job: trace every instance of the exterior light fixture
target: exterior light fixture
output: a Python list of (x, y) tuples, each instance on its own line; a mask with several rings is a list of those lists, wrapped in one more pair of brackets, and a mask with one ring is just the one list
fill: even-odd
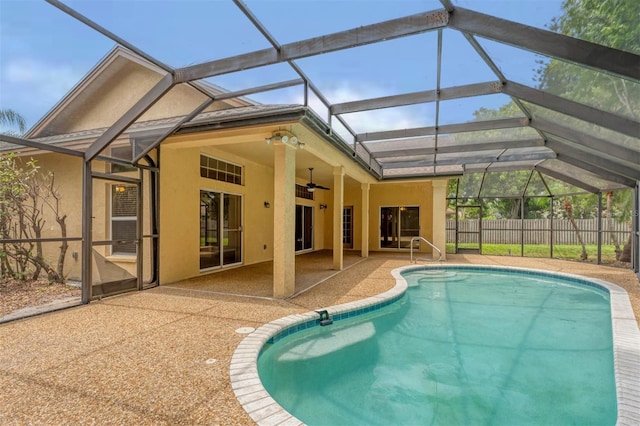
[(320, 204), (319, 206), (320, 210), (326, 210), (328, 206), (326, 205), (328, 204)]
[(270, 208), (270, 203), (268, 201), (264, 201), (264, 207), (266, 208)]
[(268, 144), (275, 140), (288, 145), (302, 149), (304, 148), (304, 143), (301, 143), (296, 136), (284, 134), (279, 133), (281, 132), (276, 132), (270, 137), (265, 138), (265, 143)]

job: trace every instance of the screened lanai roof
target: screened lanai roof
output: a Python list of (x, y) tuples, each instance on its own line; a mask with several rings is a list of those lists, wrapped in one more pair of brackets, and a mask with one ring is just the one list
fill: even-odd
[[(565, 15), (562, 1), (343, 1), (229, 1), (97, 2), (47, 0), (40, 2), (2, 2), (2, 17), (29, 29), (28, 37), (16, 26), (2, 25), (2, 63), (14, 66), (2, 75), (2, 108), (18, 109), (24, 98), (41, 105), (40, 117), (53, 105), (33, 69), (38, 61), (59, 64), (53, 79), (60, 87), (47, 88), (71, 90), (73, 70), (89, 70), (116, 42), (154, 64), (160, 72), (142, 99), (125, 99), (126, 111), (107, 127), (96, 130), (97, 140), (81, 154), (87, 160), (95, 158), (122, 132), (145, 125), (142, 116), (157, 100), (185, 86), (199, 83), (202, 104), (161, 135), (167, 136), (187, 126), (206, 107), (222, 99), (240, 98), (239, 109), (251, 104), (307, 106), (307, 114), (324, 120), (335, 141), (351, 152), (380, 179), (412, 178), (512, 171), (562, 180), (591, 193), (635, 186), (640, 176), (640, 39), (634, 35), (607, 37), (602, 34), (624, 28), (638, 16), (640, 8), (634, 1), (607, 2), (630, 10), (604, 9), (602, 22), (583, 12), (592, 25), (579, 39), (571, 25), (563, 27), (558, 19)], [(11, 80), (30, 83), (15, 100), (6, 94)], [(21, 64), (13, 58), (14, 50), (26, 47), (34, 62)], [(162, 140), (161, 136), (134, 153), (133, 163)], [(36, 136), (40, 121), (26, 137)]]

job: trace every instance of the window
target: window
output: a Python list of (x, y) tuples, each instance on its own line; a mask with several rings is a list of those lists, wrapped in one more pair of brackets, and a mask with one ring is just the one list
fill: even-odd
[[(132, 148), (129, 144), (128, 146), (114, 147), (110, 149), (110, 156), (113, 158), (122, 160), (131, 161), (133, 157), (132, 154)], [(133, 166), (119, 165), (121, 164), (110, 163), (111, 171), (113, 173), (119, 173), (137, 171), (138, 169)]]
[(308, 191), (306, 186), (297, 184), (295, 186), (296, 197), (301, 198), (312, 200), (314, 200), (314, 193)]
[(242, 180), (243, 170), (242, 166), (237, 165), (203, 155), (200, 155), (200, 173), (201, 177), (212, 179), (224, 182), (234, 183), (232, 184), (242, 185)]
[(111, 239), (117, 241), (123, 241), (112, 244), (112, 254), (116, 255), (121, 254), (127, 255), (136, 253), (136, 243), (135, 243), (137, 231), (136, 221), (137, 211), (137, 199), (138, 193), (137, 186), (133, 185), (116, 184), (111, 186)]

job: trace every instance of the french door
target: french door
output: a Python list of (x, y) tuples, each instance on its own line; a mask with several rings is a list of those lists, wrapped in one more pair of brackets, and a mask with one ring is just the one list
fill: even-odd
[(409, 249), (411, 238), (415, 237), (420, 235), (420, 226), (419, 207), (401, 206), (395, 206), (391, 207), (380, 207), (380, 248), (386, 248)]
[(313, 208), (310, 206), (296, 205), (296, 217), (295, 240), (295, 251), (309, 250), (313, 248)]
[(200, 270), (242, 263), (242, 196), (229, 194), (200, 190)]

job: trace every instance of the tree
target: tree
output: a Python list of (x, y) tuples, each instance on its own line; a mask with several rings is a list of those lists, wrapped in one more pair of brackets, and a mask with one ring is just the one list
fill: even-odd
[[(640, 115), (640, 85), (620, 77), (552, 58), (541, 62), (534, 74), (538, 89), (587, 105), (637, 120)], [(614, 48), (640, 54), (640, 27), (637, 23), (637, 19), (640, 14), (640, 0), (564, 0), (562, 4), (562, 14), (551, 21), (548, 27), (551, 31)], [(576, 225), (575, 218), (594, 217), (596, 197), (579, 197), (567, 194), (560, 188), (551, 188), (552, 195), (562, 194), (561, 208), (557, 212), (566, 216), (574, 226), (578, 240), (582, 240)], [(627, 145), (638, 142), (633, 139), (589, 123), (580, 122), (565, 115), (548, 111), (548, 118), (565, 123), (571, 127), (580, 126), (579, 130), (615, 143)], [(483, 120), (508, 117), (520, 114), (517, 105), (512, 101), (497, 109), (481, 108), (474, 113), (477, 120)], [(630, 251), (631, 233), (629, 240), (620, 254), (620, 260), (626, 259), (625, 254)], [(512, 214), (515, 214), (515, 204), (503, 203), (502, 209), (512, 207)], [(493, 131), (495, 136), (508, 136), (498, 131)], [(614, 203), (621, 197), (607, 198)], [(582, 257), (587, 257), (583, 243)], [(521, 136), (519, 132), (509, 137)], [(615, 204), (608, 211), (615, 210)], [(549, 187), (553, 186), (550, 180)]]
[(13, 131), (11, 130), (4, 133), (11, 134), (23, 134), (27, 128), (25, 119), (18, 113), (10, 109), (0, 109), (0, 126), (17, 127), (18, 132)]
[[(640, 54), (640, 27), (637, 20), (640, 15), (640, 2), (636, 0), (565, 0), (562, 6), (564, 14), (552, 20), (549, 29), (571, 36), (614, 48)], [(592, 71), (583, 67), (570, 67), (558, 60), (553, 60), (539, 70), (539, 82), (540, 88), (585, 104), (621, 115), (637, 119), (640, 115), (640, 85), (629, 82), (622, 78)], [(630, 262), (630, 252), (632, 233), (621, 252), (616, 243), (616, 254), (619, 260)], [(611, 212), (613, 198), (607, 193), (607, 212)], [(584, 130), (597, 133), (600, 129), (595, 126)]]
[(581, 236), (579, 228), (575, 220), (573, 209), (573, 204), (571, 201), (569, 196), (565, 196), (563, 200), (563, 207), (569, 219), (571, 224), (575, 231), (578, 241), (581, 246), (581, 254), (580, 258), (582, 261), (586, 261), (588, 257), (585, 243)]
[[(636, 0), (565, 0), (562, 5), (563, 14), (552, 21), (548, 29), (570, 36), (614, 48), (640, 54), (640, 27), (637, 20), (640, 15), (640, 3)], [(631, 83), (625, 79), (600, 72), (596, 72), (584, 67), (568, 66), (565, 62), (553, 59), (538, 70), (540, 88), (565, 97), (611, 112), (635, 118), (640, 115), (640, 85)]]
[(66, 215), (62, 214), (60, 207), (60, 195), (55, 187), (53, 174), (41, 171), (34, 160), (24, 161), (12, 154), (0, 154), (0, 239), (10, 241), (3, 242), (0, 251), (0, 273), (3, 278), (38, 279), (44, 269), (50, 282), (64, 282), (64, 262), (68, 245), (66, 241), (62, 241), (57, 261), (46, 261), (41, 240), (48, 215), (52, 215), (58, 225), (62, 238), (66, 238)]

